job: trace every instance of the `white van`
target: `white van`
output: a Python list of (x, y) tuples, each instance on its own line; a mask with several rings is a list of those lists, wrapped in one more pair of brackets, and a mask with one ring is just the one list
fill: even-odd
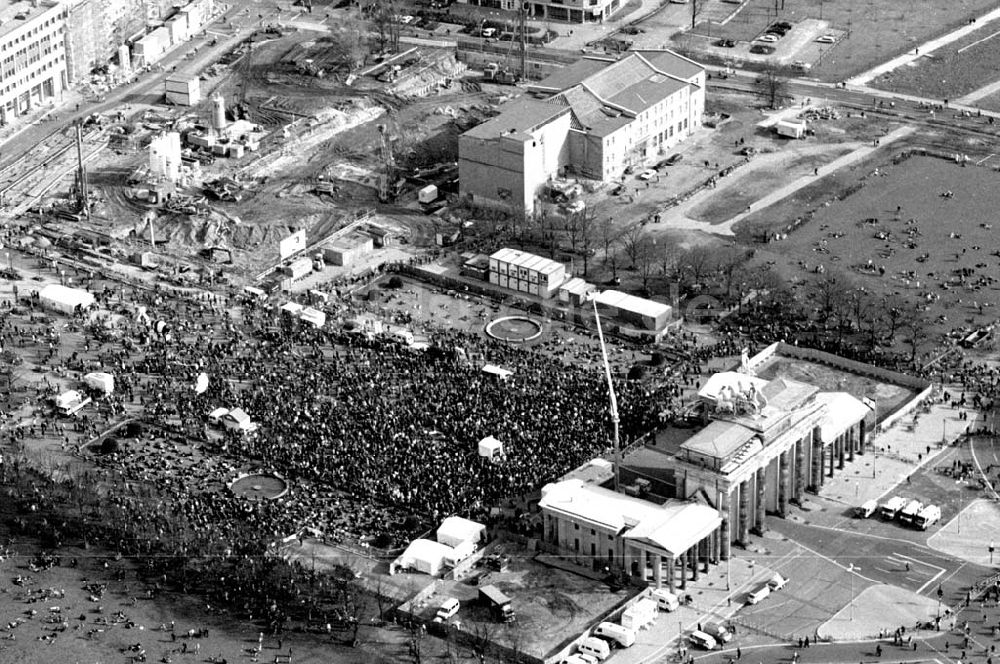
[(636, 637), (636, 632), (621, 625), (609, 622), (601, 622), (593, 631), (593, 635), (604, 639), (613, 641), (622, 647), (630, 647), (635, 643)]
[(769, 596), (771, 591), (769, 585), (765, 585), (748, 594), (747, 601), (748, 604), (754, 605), (758, 603)]
[(855, 517), (862, 519), (866, 519), (872, 516), (878, 508), (877, 500), (871, 499), (855, 509)]
[(690, 643), (695, 646), (707, 650), (713, 650), (717, 648), (717, 642), (713, 637), (701, 631), (696, 630), (691, 633), (689, 637)]
[(456, 598), (450, 597), (445, 599), (436, 613), (434, 620), (436, 622), (443, 622), (448, 620), (454, 616), (459, 611), (460, 603)]
[(657, 589), (652, 591), (651, 598), (657, 602), (657, 606), (659, 610), (670, 612), (676, 610), (679, 606), (679, 600), (675, 595), (664, 589)]
[(588, 637), (581, 642), (578, 646), (579, 653), (592, 656), (602, 662), (610, 656), (610, 647), (606, 641), (596, 637)]

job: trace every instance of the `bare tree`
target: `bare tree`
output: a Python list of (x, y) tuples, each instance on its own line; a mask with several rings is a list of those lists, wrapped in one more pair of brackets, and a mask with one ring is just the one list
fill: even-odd
[(634, 254), (633, 263), (642, 282), (642, 289), (648, 293), (649, 289), (649, 281), (653, 274), (655, 269), (657, 256), (656, 257), (657, 248), (655, 240), (646, 235), (638, 240), (634, 249)]
[(622, 247), (630, 261), (630, 264), (633, 269), (637, 267), (636, 264), (640, 248), (642, 236), (642, 226), (637, 223), (631, 226), (624, 231), (621, 236)]
[(895, 295), (891, 295), (886, 297), (883, 303), (883, 310), (888, 329), (886, 333), (886, 343), (890, 345), (894, 344), (896, 335), (904, 319), (906, 310), (912, 306), (906, 300), (899, 296)]
[(779, 107), (783, 101), (789, 97), (787, 79), (776, 62), (769, 60), (755, 82), (758, 94), (762, 96), (767, 104), (768, 108), (775, 109)]
[(818, 276), (809, 285), (808, 293), (815, 306), (819, 321), (824, 329), (828, 328), (830, 324), (837, 316), (845, 302), (844, 294), (847, 288), (845, 279), (840, 272), (832, 271)]
[(717, 267), (715, 252), (714, 250), (704, 246), (696, 246), (685, 252), (681, 257), (678, 263), (679, 272), (689, 275), (693, 282), (704, 286), (704, 281)]
[(586, 277), (589, 269), (589, 261), (594, 249), (597, 218), (600, 213), (596, 207), (586, 209), (582, 214), (579, 221), (580, 225), (579, 231), (580, 237), (580, 249), (583, 256), (583, 276)]
[(929, 338), (929, 331), (930, 323), (923, 305), (916, 303), (908, 307), (904, 312), (902, 322), (902, 329), (906, 337), (906, 342), (910, 348), (910, 364), (915, 364), (917, 356), (921, 349)]
[(616, 239), (617, 235), (614, 228), (613, 219), (610, 215), (607, 219), (602, 219), (598, 224), (599, 233), (603, 246), (604, 261), (607, 262), (609, 260), (610, 250)]

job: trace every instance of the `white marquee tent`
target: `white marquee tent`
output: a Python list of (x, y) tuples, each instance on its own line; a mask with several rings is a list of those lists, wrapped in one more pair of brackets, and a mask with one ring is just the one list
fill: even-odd
[(443, 520), (436, 533), (438, 542), (456, 548), (465, 542), (477, 544), (484, 539), (486, 530), (484, 525), (474, 521), (457, 516), (451, 516)]
[(95, 299), (93, 295), (85, 290), (72, 288), (56, 284), (46, 285), (40, 292), (38, 297), (43, 305), (66, 314), (73, 314), (78, 306), (83, 310), (95, 304)]
[(479, 441), (478, 446), (478, 453), (480, 457), (495, 460), (504, 455), (503, 443), (492, 436), (488, 436)]

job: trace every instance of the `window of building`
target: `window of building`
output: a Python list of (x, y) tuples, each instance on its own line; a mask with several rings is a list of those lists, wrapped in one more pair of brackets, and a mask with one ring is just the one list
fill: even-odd
[(595, 529), (591, 529), (591, 537), (596, 536), (596, 531)]
[(579, 524), (574, 523), (574, 530), (579, 530)]
[(684, 119), (683, 124), (684, 128), (687, 129), (688, 127), (688, 119)]

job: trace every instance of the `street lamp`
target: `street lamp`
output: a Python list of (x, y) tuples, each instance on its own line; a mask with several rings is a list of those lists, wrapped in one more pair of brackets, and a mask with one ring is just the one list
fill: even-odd
[(989, 550), (990, 558), (990, 565), (993, 565), (993, 559), (995, 547), (994, 546), (994, 540), (991, 538), (988, 550)]

